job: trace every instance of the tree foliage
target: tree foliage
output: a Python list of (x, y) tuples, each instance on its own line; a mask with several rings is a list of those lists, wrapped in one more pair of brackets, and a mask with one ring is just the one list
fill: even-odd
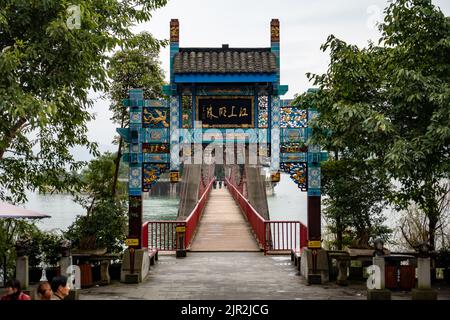
[[(108, 68), (112, 83), (107, 94), (111, 102), (109, 109), (113, 114), (111, 119), (121, 128), (127, 127), (129, 122), (129, 113), (127, 108), (123, 105), (122, 101), (128, 97), (129, 88), (143, 88), (145, 99), (155, 99), (163, 96), (162, 89), (164, 82), (164, 74), (158, 59), (159, 51), (159, 47), (148, 47), (139, 46), (119, 51), (114, 54), (111, 60)], [(122, 152), (123, 142), (121, 137), (117, 137), (118, 151), (115, 161), (115, 172), (111, 191), (112, 195), (116, 194), (117, 181), (119, 176), (120, 160), (122, 156)], [(136, 37), (151, 37), (149, 34), (143, 33)], [(162, 42), (161, 45), (166, 45), (166, 42)]]
[(383, 176), (398, 182), (398, 187), (393, 189), (389, 201), (399, 209), (405, 209), (413, 202), (424, 212), (428, 219), (429, 242), (435, 246), (435, 233), (440, 214), (437, 200), (443, 193), (440, 182), (449, 176), (450, 168), (450, 54), (450, 20), (428, 0), (395, 0), (385, 10), (385, 21), (380, 25), (381, 37), (377, 45), (371, 43), (363, 50), (331, 35), (321, 49), (330, 51), (330, 64), (326, 74), (309, 76), (320, 89), (315, 98), (316, 106), (321, 115), (315, 126), (315, 140), (327, 149), (342, 155), (347, 159), (359, 161), (370, 167), (374, 177)]
[(32, 267), (38, 267), (42, 262), (49, 266), (57, 266), (61, 256), (61, 243), (64, 238), (62, 234), (53, 232), (45, 232), (40, 230), (36, 228), (31, 235), (31, 240), (28, 245), (27, 251), (27, 255), (29, 258), (29, 265)]
[[(114, 163), (115, 155), (108, 152), (90, 161), (86, 168), (81, 172), (80, 179), (82, 183), (81, 192), (76, 195), (75, 201), (85, 208), (87, 211), (87, 215), (89, 215), (98, 202), (112, 198), (110, 191), (112, 187), (114, 173), (115, 171), (115, 165)], [(125, 185), (120, 183), (120, 188), (125, 189)]]
[[(417, 204), (412, 204), (407, 208), (399, 212), (399, 216), (397, 221), (398, 237), (399, 241), (398, 246), (403, 250), (408, 250), (415, 249), (420, 246), (421, 243), (428, 241), (430, 237), (429, 230), (429, 220), (424, 211), (419, 209)], [(439, 219), (435, 229), (435, 247), (445, 251), (450, 251), (450, 182), (446, 181), (441, 184), (443, 192), (441, 197), (437, 199), (438, 205)]]
[(349, 159), (326, 161), (322, 166), (323, 182), (322, 192), (327, 196), (324, 200), (325, 207), (324, 214), (331, 232), (336, 235), (336, 240), (331, 244), (338, 249), (342, 249), (345, 246), (349, 246), (362, 248), (366, 248), (370, 246), (370, 240), (380, 237), (386, 240), (391, 231), (390, 229), (383, 225), (385, 218), (382, 213), (387, 204), (386, 195), (389, 189), (389, 183), (384, 180), (383, 176), (376, 175), (373, 168), (360, 161)]
[[(81, 180), (83, 183), (82, 192), (76, 196), (76, 202), (80, 203), (86, 210), (86, 215), (81, 215), (77, 217), (75, 221), (68, 229), (65, 235), (68, 239), (72, 241), (73, 246), (85, 249), (106, 248), (111, 252), (118, 252), (122, 251), (122, 244), (126, 236), (127, 227), (126, 223), (127, 213), (126, 203), (123, 197), (111, 196), (111, 190), (115, 168), (114, 160), (116, 155), (109, 153), (105, 153), (99, 157), (90, 161), (89, 165), (81, 172)], [(126, 186), (123, 183), (118, 186), (124, 190)]]
[[(111, 102), (110, 109), (113, 114), (112, 120), (123, 128), (128, 121), (128, 110), (123, 105), (122, 101), (127, 98), (129, 89), (134, 88), (143, 88), (145, 99), (154, 99), (163, 97), (162, 88), (164, 84), (164, 73), (161, 67), (159, 59), (159, 46), (147, 48), (140, 46), (121, 50), (114, 54), (110, 61), (108, 69), (112, 82), (108, 92), (108, 96)], [(146, 33), (141, 33), (136, 37), (151, 37)], [(165, 41), (160, 44), (167, 45)]]
[[(58, 190), (73, 190), (77, 185), (76, 177), (65, 172), (67, 167), (71, 171), (80, 169), (84, 163), (75, 160), (70, 151), (72, 147), (83, 146), (96, 155), (96, 144), (88, 141), (86, 123), (94, 118), (88, 111), (93, 102), (88, 98), (88, 90), (100, 91), (108, 89), (108, 81), (106, 63), (109, 59), (108, 53), (117, 47), (136, 47), (137, 43), (146, 48), (157, 48), (161, 43), (149, 35), (135, 36), (130, 29), (136, 23), (149, 21), (152, 10), (166, 5), (166, 0), (97, 1), (59, 0), (34, 1), (16, 0), (0, 0), (0, 119), (0, 199), (12, 202), (22, 202), (26, 200), (25, 187), (34, 190), (45, 185), (54, 187)], [(66, 22), (73, 16), (67, 10), (70, 5), (80, 5), (80, 28), (69, 28)]]
[(73, 247), (81, 249), (89, 249), (106, 248), (108, 252), (115, 253), (120, 253), (124, 250), (123, 245), (127, 233), (127, 212), (124, 202), (111, 199), (103, 199), (98, 201), (89, 216), (86, 215), (78, 216), (75, 221), (64, 234), (67, 239), (71, 240)]
[(27, 240), (31, 241), (32, 236), (39, 232), (39, 230), (34, 223), (28, 221), (24, 219), (0, 219), (0, 259), (3, 259), (0, 263), (3, 267), (2, 274), (6, 271), (6, 278), (11, 277), (14, 271), (14, 267), (16, 256), (15, 245), (18, 240)]

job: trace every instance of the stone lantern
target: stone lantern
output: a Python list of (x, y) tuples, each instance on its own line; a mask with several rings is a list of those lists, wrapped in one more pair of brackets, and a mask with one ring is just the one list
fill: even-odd
[(62, 257), (69, 257), (70, 255), (71, 241), (66, 239), (65, 239), (60, 242), (60, 252)]
[(380, 238), (376, 238), (378, 239), (374, 240), (374, 250), (375, 250), (373, 255), (377, 257), (385, 256), (384, 255), (384, 241)]
[(28, 240), (24, 239), (19, 239), (21, 240), (16, 241), (15, 246), (16, 256), (18, 257), (22, 257), (27, 255), (27, 253), (29, 246)]
[(426, 258), (430, 257), (430, 245), (426, 242), (421, 242), (416, 248), (418, 252), (418, 257), (422, 258)]
[(62, 275), (66, 275), (67, 268), (72, 264), (72, 260), (70, 255), (71, 241), (66, 239), (65, 239), (60, 242), (60, 251), (61, 255), (60, 262), (61, 273)]

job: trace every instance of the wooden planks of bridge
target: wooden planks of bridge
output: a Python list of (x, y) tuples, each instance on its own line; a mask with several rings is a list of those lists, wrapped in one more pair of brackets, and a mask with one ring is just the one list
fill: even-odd
[(260, 251), (250, 226), (247, 222), (231, 195), (226, 188), (222, 187), (221, 189), (212, 189), (209, 198), (192, 244), (190, 250), (195, 251)]

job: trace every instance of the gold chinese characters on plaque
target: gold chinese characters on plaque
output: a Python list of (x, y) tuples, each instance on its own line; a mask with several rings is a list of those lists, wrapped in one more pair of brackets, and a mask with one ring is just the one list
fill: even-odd
[(214, 97), (208, 96), (204, 97), (197, 97), (197, 114), (198, 120), (202, 122), (203, 127), (208, 128), (223, 128), (227, 127), (232, 128), (254, 128), (254, 100), (253, 96), (218, 96)]

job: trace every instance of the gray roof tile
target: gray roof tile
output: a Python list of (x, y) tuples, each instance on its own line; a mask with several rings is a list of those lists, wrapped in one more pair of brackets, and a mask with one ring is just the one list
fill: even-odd
[(174, 72), (177, 74), (192, 73), (273, 73), (277, 72), (276, 56), (270, 50), (270, 48), (229, 48), (180, 48), (180, 52), (176, 53), (174, 57)]

